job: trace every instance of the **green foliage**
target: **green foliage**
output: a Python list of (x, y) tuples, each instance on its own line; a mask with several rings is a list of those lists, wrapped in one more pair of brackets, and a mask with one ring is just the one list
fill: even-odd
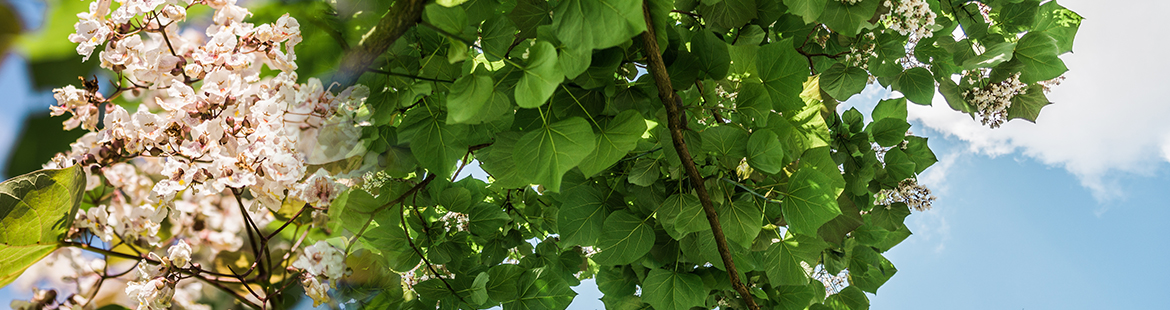
[(58, 242), (71, 227), (82, 200), (86, 182), (80, 166), (56, 170), (41, 170), (18, 176), (0, 183), (0, 228), (0, 270), (0, 287), (14, 281), (27, 268), (61, 246)]
[[(1007, 116), (1034, 121), (1048, 101), (1037, 82), (1058, 77), (1067, 70), (1059, 56), (1070, 51), (1081, 17), (1051, 1), (986, 1), (993, 10), (986, 21), (973, 1), (928, 0), (937, 18), (930, 38), (909, 37), (890, 28), (882, 0), (863, 0), (853, 5), (835, 0), (560, 0), (442, 0), (425, 6), (421, 24), (406, 31), (359, 81), (371, 87), (372, 126), (363, 132), (372, 152), (365, 161), (382, 163), (388, 179), (373, 188), (347, 190), (328, 207), (329, 234), (312, 237), (345, 239), (351, 268), (374, 279), (360, 284), (381, 292), (359, 300), (369, 308), (565, 309), (576, 295), (572, 288), (586, 278), (596, 278), (606, 306), (619, 309), (709, 309), (724, 300), (737, 309), (750, 297), (764, 309), (867, 309), (869, 297), (898, 270), (882, 254), (912, 234), (903, 222), (911, 211), (905, 204), (875, 205), (873, 196), (921, 173), (937, 161), (925, 138), (908, 136), (907, 103), (931, 105), (937, 91), (958, 112), (977, 112), (962, 92), (977, 85), (955, 78), (974, 71), (988, 71), (990, 83), (1018, 74), (1028, 89), (1013, 98)], [(0, 185), (12, 206), (1, 201), (0, 283), (10, 280), (57, 245), (81, 198), (82, 174), (75, 168), (24, 175)], [(301, 1), (254, 10), (259, 19), (273, 20), (287, 9), (301, 20), (306, 42), (298, 46), (302, 76), (322, 76), (337, 65), (337, 54), (358, 45), (379, 17), (317, 1)], [(880, 101), (868, 119), (857, 109), (838, 109), (839, 104), (875, 82), (900, 92), (901, 98)], [(658, 42), (667, 74), (678, 102), (662, 102), (645, 45)], [(849, 271), (851, 285), (827, 297), (813, 270)], [(732, 286), (721, 251), (727, 251), (751, 294), (742, 297)], [(453, 180), (454, 174), (474, 160), (490, 175), (486, 180)], [(727, 247), (720, 249), (704, 205), (710, 206)], [(689, 168), (676, 148), (675, 137), (682, 137), (695, 165)], [(682, 111), (670, 120), (668, 104)], [(405, 277), (429, 275), (417, 284)], [(641, 35), (648, 30), (656, 32), (651, 42)], [(956, 28), (966, 37), (953, 40)], [(689, 177), (692, 167), (701, 181)]]

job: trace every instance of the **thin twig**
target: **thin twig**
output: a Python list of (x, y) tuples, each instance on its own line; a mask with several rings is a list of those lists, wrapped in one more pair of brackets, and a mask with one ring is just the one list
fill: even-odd
[[(452, 286), (448, 283), (446, 279), (442, 277), (414, 243), (407, 226), (403, 208), (405, 207), (405, 203), (401, 205), (399, 214), (404, 232), (407, 238), (408, 243), (414, 251), (423, 261), (431, 272), (436, 278), (440, 279), (447, 288), (450, 291), (462, 302), (466, 304), (467, 303)], [(419, 220), (422, 220), (421, 216)]]
[(450, 83), (454, 83), (454, 81), (424, 77), (394, 72), (377, 69), (373, 68), (370, 68), (365, 71), (369, 72), (387, 75), (394, 76), (423, 80), (435, 82)]

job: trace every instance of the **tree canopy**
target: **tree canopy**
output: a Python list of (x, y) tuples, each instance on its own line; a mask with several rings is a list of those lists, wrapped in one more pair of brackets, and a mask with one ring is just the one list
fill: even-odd
[[(1025, 0), (435, 0), (399, 0), (389, 5), (309, 1), (267, 4), (252, 9), (248, 20), (285, 28), (287, 13), (298, 20), (303, 43), (263, 39), (258, 30), (229, 39), (276, 51), (255, 78), (299, 83), (287, 99), (286, 123), (308, 88), (346, 114), (344, 121), (315, 123), (314, 143), (283, 194), (262, 183), (241, 185), (237, 173), (273, 179), (273, 168), (240, 168), (228, 171), (165, 167), (147, 182), (150, 210), (171, 210), (154, 237), (103, 236), (98, 224), (77, 224), (121, 195), (142, 195), (113, 177), (116, 163), (151, 157), (198, 167), (200, 157), (162, 147), (75, 160), (0, 183), (0, 257), (0, 283), (7, 283), (58, 247), (86, 248), (108, 257), (171, 267), (175, 282), (206, 281), (247, 306), (280, 308), (301, 297), (299, 283), (316, 300), (308, 279), (329, 279), (328, 301), (376, 309), (488, 309), (565, 309), (575, 297), (574, 289), (583, 279), (595, 278), (607, 309), (868, 309), (869, 299), (898, 269), (882, 254), (912, 235), (903, 220), (914, 211), (926, 211), (934, 199), (916, 177), (937, 161), (925, 138), (912, 135), (906, 105), (944, 103), (993, 128), (1014, 118), (1034, 122), (1048, 101), (1044, 94), (1068, 70), (1059, 56), (1070, 51), (1081, 17), (1053, 1)], [(224, 198), (222, 212), (246, 243), (233, 250), (206, 250), (193, 240), (196, 266), (145, 251), (176, 242), (208, 237), (179, 229), (183, 202), (215, 185)], [(178, 65), (174, 85), (188, 85), (212, 107), (141, 106), (137, 110), (170, 111), (205, 122), (252, 97), (213, 94), (215, 78)], [(896, 98), (881, 100), (869, 115), (840, 104), (873, 84), (893, 90)], [(297, 258), (328, 256), (338, 250), (349, 273), (337, 277)], [(127, 23), (167, 37), (166, 7)], [(228, 121), (224, 138), (253, 139), (248, 127), (265, 121), (242, 117)], [(93, 91), (81, 99), (133, 108), (139, 101)], [(145, 78), (114, 64), (118, 94)], [(170, 52), (185, 63), (203, 58), (175, 43)], [(488, 175), (487, 179), (454, 178), (474, 163)], [(207, 16), (232, 16), (216, 1), (197, 1), (211, 6)], [(336, 193), (315, 185), (326, 175), (339, 181)], [(279, 63), (296, 45), (294, 71)], [(171, 136), (199, 142), (199, 128)], [(273, 155), (255, 160), (255, 167), (270, 167)], [(194, 19), (198, 10), (185, 3), (187, 19)], [(107, 115), (104, 126), (90, 131), (114, 131)], [(160, 187), (180, 186), (160, 197)]]

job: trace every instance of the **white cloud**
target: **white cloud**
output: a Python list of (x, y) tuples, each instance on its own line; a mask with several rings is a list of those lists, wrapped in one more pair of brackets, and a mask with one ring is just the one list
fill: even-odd
[(987, 129), (966, 115), (950, 109), (943, 99), (937, 96), (932, 107), (911, 105), (908, 116), (936, 130), (967, 142), (970, 151), (991, 156), (1018, 152), (1047, 164), (1064, 168), (1077, 177), (1101, 201), (1123, 198), (1126, 193), (1111, 180), (1126, 174), (1150, 175), (1162, 163), (1170, 160), (1170, 105), (1163, 90), (1168, 80), (1163, 77), (1170, 69), (1170, 61), (1155, 54), (1170, 47), (1163, 35), (1150, 33), (1164, 28), (1164, 20), (1159, 14), (1170, 6), (1160, 1), (1137, 1), (1115, 2), (1063, 0), (1059, 2), (1086, 17), (1077, 36), (1073, 54), (1067, 54), (1062, 58), (1070, 69), (1063, 84), (1054, 89), (1048, 98), (1055, 103), (1044, 108), (1036, 124), (1020, 120), (1011, 121), (998, 129)]
[(950, 189), (947, 178), (949, 172), (959, 158), (966, 154), (962, 152), (949, 152), (940, 156), (937, 162), (921, 174), (917, 178), (919, 184), (926, 186), (931, 189), (934, 194), (941, 196), (949, 193)]

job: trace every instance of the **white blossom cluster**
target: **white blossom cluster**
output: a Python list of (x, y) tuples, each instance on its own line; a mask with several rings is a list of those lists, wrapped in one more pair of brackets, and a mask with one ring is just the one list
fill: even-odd
[[(1017, 73), (1003, 81), (995, 83), (989, 83), (982, 87), (973, 87), (969, 90), (963, 92), (963, 96), (977, 109), (977, 114), (980, 118), (981, 123), (992, 128), (998, 128), (1008, 120), (1007, 110), (1011, 105), (1013, 97), (1024, 93), (1027, 85), (1019, 81), (1019, 73)], [(969, 83), (974, 84), (979, 81), (973, 80)]]
[[(319, 241), (313, 245), (306, 247), (303, 253), (291, 266), (302, 271), (302, 284), (307, 295), (313, 299), (315, 308), (329, 299), (328, 290), (330, 286), (335, 286), (340, 279), (352, 272), (345, 266), (345, 254), (324, 241)], [(328, 281), (328, 286), (324, 283)]]
[(890, 29), (915, 39), (927, 38), (932, 36), (932, 29), (936, 24), (937, 14), (931, 10), (928, 3), (924, 0), (897, 0), (895, 3), (888, 0), (883, 4), (892, 9), (890, 13), (886, 15), (884, 19)]
[[(249, 220), (263, 228), (283, 206), (313, 205), (315, 216), (377, 163), (365, 160), (363, 166), (338, 173), (317, 167), (366, 154), (361, 138), (362, 127), (368, 126), (367, 87), (326, 85), (314, 77), (298, 82), (295, 46), (302, 41), (299, 23), (287, 14), (270, 24), (253, 24), (245, 20), (253, 14), (232, 0), (94, 0), (79, 18), (69, 39), (86, 61), (97, 51), (100, 66), (116, 73), (114, 89), (100, 93), (97, 80), (83, 80), (81, 88), (71, 85), (56, 89), (51, 114), (72, 116), (63, 123), (65, 130), (79, 128), (90, 131), (73, 143), (69, 151), (58, 155), (44, 168), (84, 167), (87, 191), (107, 187), (101, 204), (77, 213), (72, 237), (92, 236), (110, 244), (120, 242), (149, 249), (165, 245), (159, 230), (170, 228), (169, 240), (179, 240), (164, 258), (146, 250), (149, 259), (164, 263), (153, 267), (140, 263), (136, 280), (127, 283), (126, 294), (142, 309), (168, 309), (173, 301), (184, 308), (206, 308), (195, 303), (203, 287), (180, 283), (179, 271), (194, 266), (191, 257), (213, 258), (222, 251), (240, 251)], [(306, 252), (315, 264), (304, 266), (317, 286), (306, 284), (306, 290), (318, 303), (326, 298), (328, 287), (319, 284), (325, 280), (334, 285), (345, 274), (344, 253), (320, 243)], [(190, 7), (204, 4), (215, 11), (205, 29), (180, 28)], [(142, 102), (137, 108), (113, 103), (118, 97)], [(261, 74), (265, 66), (277, 72)]]
[(840, 0), (840, 2), (849, 5), (854, 5), (862, 1), (863, 0)]
[(868, 71), (868, 63), (870, 58), (878, 56), (875, 50), (876, 46), (874, 42), (875, 38), (875, 34), (872, 32), (868, 32), (861, 36), (858, 42), (850, 46), (850, 51), (844, 55), (844, 59), (843, 63), (849, 66), (857, 67)]
[[(78, 291), (70, 293), (61, 300), (56, 298), (68, 292), (51, 289), (43, 290), (32, 286), (33, 296), (30, 300), (14, 300), (8, 305), (13, 309), (73, 309), (84, 308), (88, 303), (90, 295), (84, 294), (92, 289), (99, 280), (99, 274), (105, 267), (106, 261), (100, 258), (87, 257), (80, 248), (61, 248), (28, 269), (24, 273), (40, 275), (48, 280), (37, 285), (46, 284), (53, 287), (74, 287)], [(22, 278), (15, 281), (13, 287), (30, 287), (32, 283), (21, 283), (27, 281), (36, 281), (36, 279)]]
[(470, 219), (468, 214), (451, 211), (447, 211), (443, 216), (439, 218), (439, 221), (443, 222), (445, 229), (449, 231), (468, 231), (469, 227)]
[(884, 189), (875, 195), (875, 205), (882, 205), (888, 207), (894, 203), (904, 203), (910, 207), (918, 211), (923, 211), (930, 210), (933, 202), (937, 197), (932, 195), (930, 189), (922, 185), (918, 184), (916, 178), (908, 178), (901, 181), (895, 189)]
[(180, 269), (185, 268), (191, 261), (192, 248), (184, 240), (180, 240), (168, 249), (167, 257), (162, 257), (152, 252), (148, 252), (148, 258), (161, 263), (157, 265), (145, 263), (139, 263), (136, 269), (137, 279), (126, 284), (126, 293), (133, 301), (137, 302), (136, 310), (157, 310), (170, 309), (172, 305), (172, 299), (176, 292)]

